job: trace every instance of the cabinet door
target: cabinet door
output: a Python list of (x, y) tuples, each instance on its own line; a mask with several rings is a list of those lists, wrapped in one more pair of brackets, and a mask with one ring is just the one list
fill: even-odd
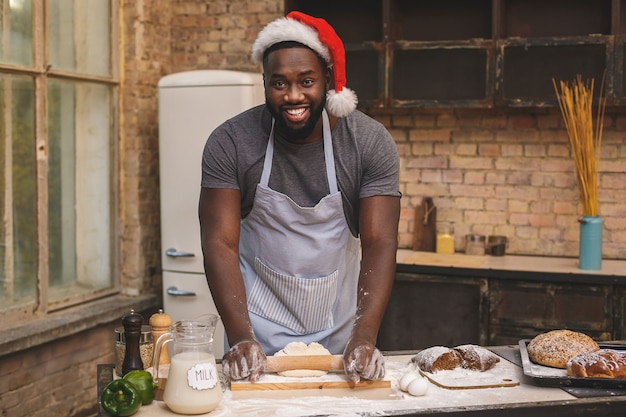
[(582, 332), (598, 340), (613, 339), (613, 296), (612, 286), (560, 283), (491, 280), (489, 284), (490, 291), (489, 298), (489, 344), (501, 344), (518, 343), (519, 339), (531, 338), (542, 332), (557, 329), (568, 329)]
[(486, 340), (487, 318), (486, 314), (487, 280), (475, 278), (468, 279), (453, 277), (397, 273), (390, 300), (379, 331), (378, 344), (379, 349), (387, 351), (421, 349), (436, 345), (455, 346), (466, 343), (485, 344)]

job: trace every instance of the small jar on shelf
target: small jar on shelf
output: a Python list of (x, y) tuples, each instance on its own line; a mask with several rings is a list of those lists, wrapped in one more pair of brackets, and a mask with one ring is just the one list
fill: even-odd
[(445, 223), (447, 224), (440, 224), (437, 226), (436, 249), (436, 253), (443, 254), (453, 254), (455, 251), (454, 233), (454, 229), (453, 225)]

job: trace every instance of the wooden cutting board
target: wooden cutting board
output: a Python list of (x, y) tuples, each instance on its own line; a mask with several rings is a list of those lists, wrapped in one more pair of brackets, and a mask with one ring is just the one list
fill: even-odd
[(483, 372), (464, 369), (460, 368), (432, 373), (419, 370), (420, 373), (427, 378), (434, 384), (447, 389), (477, 389), (503, 387), (514, 387), (520, 384), (516, 367), (514, 364), (506, 360), (500, 360), (492, 369)]
[(416, 207), (415, 212), (414, 225), (413, 242), (412, 249), (415, 251), (436, 252), (436, 207), (435, 207), (431, 197), (424, 197), (421, 204)]

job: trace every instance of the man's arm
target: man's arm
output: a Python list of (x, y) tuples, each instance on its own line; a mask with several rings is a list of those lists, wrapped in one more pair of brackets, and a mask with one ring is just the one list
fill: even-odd
[(376, 196), (361, 199), (359, 222), (362, 252), (361, 270), (359, 278), (356, 315), (351, 337), (344, 352), (346, 374), (357, 383), (361, 377), (368, 379), (381, 379), (384, 375), (384, 360), (375, 345), (378, 332), (389, 298), (395, 277), (398, 227), (400, 208), (400, 197)]
[(250, 322), (247, 306), (245, 288), (239, 264), (240, 206), (240, 191), (231, 189), (214, 189), (202, 188), (199, 203), (199, 214), (201, 233), (201, 240), (206, 278), (219, 314), (224, 325), (231, 349), (224, 356), (223, 371), (233, 379), (242, 379), (250, 376), (252, 381), (256, 380), (265, 367), (265, 355), (255, 337)]

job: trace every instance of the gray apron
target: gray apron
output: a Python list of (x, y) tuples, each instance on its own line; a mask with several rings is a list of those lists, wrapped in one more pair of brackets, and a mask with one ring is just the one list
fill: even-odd
[(323, 111), (323, 134), (326, 169), (330, 192), (313, 207), (301, 207), (286, 195), (268, 188), (274, 149), (274, 128), (273, 123), (268, 143), (261, 180), (257, 187), (252, 209), (247, 217), (241, 221), (240, 249), (240, 264), (246, 289), (251, 322), (257, 338), (268, 356), (280, 350), (289, 342), (298, 341), (306, 343), (319, 342), (335, 354), (342, 353), (354, 323), (359, 271), (359, 239), (352, 236), (344, 215), (342, 198), (337, 185), (330, 128), (328, 115)]

